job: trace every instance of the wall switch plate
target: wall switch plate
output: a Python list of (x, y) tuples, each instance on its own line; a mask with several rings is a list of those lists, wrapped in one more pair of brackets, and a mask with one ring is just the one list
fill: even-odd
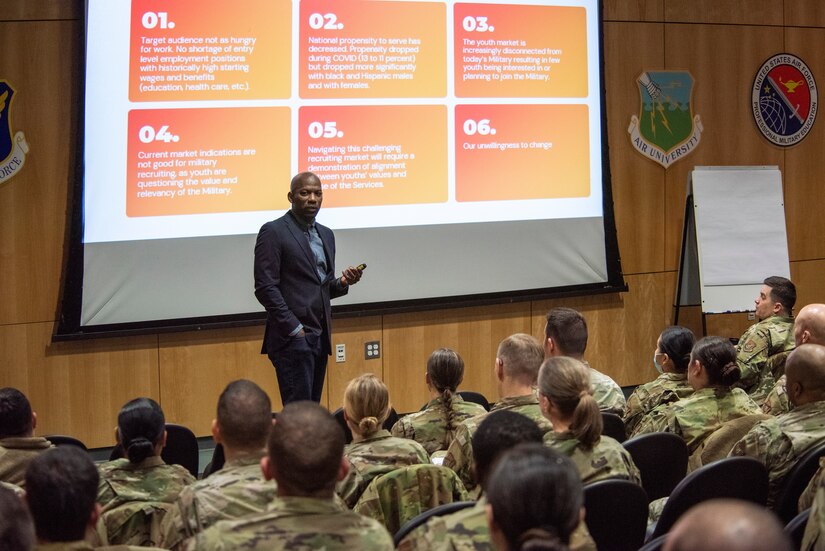
[(365, 343), (365, 359), (367, 360), (380, 358), (380, 341), (371, 341)]
[(755, 312), (748, 312), (747, 319), (751, 321), (754, 320), (755, 320)]
[(335, 351), (335, 359), (336, 363), (340, 363), (345, 362), (346, 353), (345, 344), (336, 344)]

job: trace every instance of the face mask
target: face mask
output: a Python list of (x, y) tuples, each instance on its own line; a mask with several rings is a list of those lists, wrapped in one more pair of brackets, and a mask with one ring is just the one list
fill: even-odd
[(662, 374), (664, 373), (662, 365), (657, 361), (657, 355), (654, 351), (653, 361), (654, 365), (659, 373)]

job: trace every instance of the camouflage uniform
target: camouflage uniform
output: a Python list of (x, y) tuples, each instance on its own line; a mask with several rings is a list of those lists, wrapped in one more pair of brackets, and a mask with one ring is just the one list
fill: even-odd
[(583, 361), (584, 365), (588, 368), (594, 397), (598, 404), (601, 411), (613, 413), (623, 416), (626, 406), (626, 400), (620, 386), (610, 377), (590, 367), (588, 363)]
[[(495, 551), (490, 538), (485, 509), (487, 502), (483, 497), (473, 506), (448, 515), (433, 517), (423, 525), (415, 529), (402, 540), (397, 547), (397, 551), (452, 551), (456, 550)], [(585, 525), (582, 521), (571, 536), (570, 547), (571, 551), (596, 551), (596, 546)]]
[(260, 460), (264, 454), (263, 450), (257, 454), (248, 455), (226, 463), (223, 468), (205, 479), (183, 488), (174, 507), (164, 518), (161, 530), (163, 534), (162, 546), (173, 550), (184, 540), (197, 534), (220, 520), (237, 519), (251, 514), (263, 512), (277, 498), (277, 484), (273, 481), (266, 481), (263, 477), (260, 465)]
[(415, 441), (394, 437), (386, 430), (379, 430), (373, 435), (359, 442), (354, 442), (346, 446), (344, 450), (344, 455), (350, 463), (350, 469), (345, 479), (338, 483), (337, 492), (349, 508), (353, 508), (364, 491), (372, 480), (378, 476), (400, 467), (430, 462), (429, 456), (424, 448)]
[[(446, 410), (443, 404), (443, 398), (437, 397), (427, 403), (423, 411), (404, 416), (393, 426), (391, 431), (393, 436), (411, 439), (416, 441), (424, 447), (429, 454), (447, 449), (454, 436), (454, 431), (447, 435), (446, 424)], [(470, 402), (466, 402), (457, 394), (452, 397), (453, 426), (457, 427), (460, 423), (469, 418), (486, 412), (483, 406)]]
[[(809, 507), (811, 508), (800, 550), (807, 551), (814, 549), (818, 551), (825, 551), (825, 540), (821, 536), (825, 528), (825, 485), (823, 485), (822, 473), (825, 466), (825, 457), (820, 460), (820, 469), (814, 477), (808, 487), (800, 498), (800, 512)], [(810, 504), (803, 506), (803, 501), (806, 497), (806, 493), (810, 495)]]
[(793, 350), (795, 346), (792, 317), (772, 316), (753, 325), (742, 335), (737, 345), (737, 363), (741, 371), (741, 378), (737, 386), (747, 391), (754, 401), (761, 404), (775, 384), (773, 371), (774, 365), (769, 361), (774, 355)]
[(25, 474), (28, 464), (41, 453), (47, 449), (53, 447), (51, 443), (43, 437), (11, 437), (0, 439), (0, 481), (7, 482), (25, 488)]
[(377, 522), (342, 508), (332, 499), (293, 497), (282, 497), (272, 503), (266, 512), (253, 515), (242, 519), (221, 521), (185, 542), (183, 550), (293, 550), (298, 551), (322, 549), (326, 551), (346, 550), (389, 551), (393, 550), (393, 542), (387, 530)]
[(623, 479), (641, 485), (640, 474), (630, 455), (618, 441), (606, 436), (602, 436), (592, 449), (588, 450), (568, 431), (560, 433), (549, 431), (544, 436), (544, 444), (570, 457), (579, 472), (583, 483), (586, 484), (607, 479)]
[(471, 495), (476, 488), (476, 482), (473, 470), (472, 438), (479, 425), (490, 413), (501, 410), (511, 410), (526, 416), (536, 422), (540, 429), (545, 432), (552, 430), (552, 424), (542, 415), (538, 400), (534, 394), (503, 398), (492, 407), (490, 411), (466, 420), (457, 428), (455, 436), (448, 449), (443, 465), (452, 469), (457, 473)]
[(749, 456), (760, 460), (766, 465), (769, 477), (768, 507), (772, 506), (780, 491), (785, 477), (801, 456), (812, 447), (825, 441), (825, 400), (806, 404), (796, 408), (791, 412), (769, 419), (758, 424), (741, 440), (732, 449), (729, 456)]
[(783, 374), (777, 381), (773, 388), (765, 399), (761, 406), (763, 413), (776, 416), (781, 414), (790, 412), (793, 408), (788, 396), (786, 388), (786, 376)]
[(687, 383), (687, 374), (670, 372), (661, 374), (654, 380), (648, 383), (637, 386), (627, 401), (627, 407), (624, 417), (624, 422), (628, 436), (635, 436), (634, 430), (654, 408), (660, 405), (675, 402), (692, 394), (694, 389)]
[(162, 548), (153, 547), (131, 546), (123, 545), (96, 547), (84, 540), (79, 540), (68, 542), (60, 542), (36, 545), (34, 551), (154, 551), (163, 551)]
[(700, 446), (704, 439), (720, 427), (723, 423), (742, 416), (762, 413), (759, 407), (742, 389), (708, 388), (695, 391), (691, 396), (674, 403), (661, 405), (655, 408), (636, 429), (636, 435), (654, 432), (673, 432), (685, 440), (690, 454), (694, 453)]
[(800, 512), (812, 506), (814, 501), (814, 497), (819, 488), (825, 481), (825, 457), (819, 459), (819, 466), (808, 485), (799, 497), (798, 504), (798, 511)]
[(100, 478), (97, 501), (102, 506), (101, 517), (97, 527), (101, 542), (111, 544), (155, 545), (160, 541), (160, 524), (165, 513), (170, 509), (184, 487), (196, 481), (186, 469), (178, 465), (166, 465), (160, 456), (151, 456), (138, 464), (131, 464), (127, 458), (110, 461), (99, 466)]

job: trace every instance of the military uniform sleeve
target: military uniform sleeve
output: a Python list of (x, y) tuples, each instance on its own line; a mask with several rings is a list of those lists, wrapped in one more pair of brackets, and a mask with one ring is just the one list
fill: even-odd
[(363, 490), (363, 478), (350, 463), (350, 469), (345, 479), (338, 483), (336, 492), (344, 502), (348, 508), (352, 509), (355, 505)]
[(825, 487), (819, 482), (814, 491), (814, 495), (808, 520), (800, 549), (804, 551), (808, 551), (813, 549), (820, 550), (825, 547), (825, 543), (822, 539), (821, 535), (825, 524)]
[(634, 436), (656, 432), (671, 432), (678, 433), (675, 429), (675, 424), (674, 417), (667, 405), (663, 405), (653, 409), (640, 423), (633, 434)]
[(411, 426), (409, 422), (404, 419), (406, 418), (401, 418), (394, 424), (391, 430), (392, 436), (411, 439), (414, 439), (414, 431)]
[(640, 386), (631, 394), (627, 401), (627, 407), (623, 418), (625, 425), (627, 435), (633, 434), (634, 429), (643, 421), (644, 417), (643, 399), (642, 394), (647, 392)]
[[(800, 496), (798, 503), (799, 510), (800, 512), (812, 506), (815, 498), (815, 495), (819, 487), (822, 486), (825, 481), (825, 458), (821, 458), (819, 464), (819, 468), (816, 472), (807, 486)], [(825, 505), (825, 501), (823, 501), (823, 505)]]
[(764, 401), (761, 406), (763, 413), (775, 416), (788, 412), (791, 410), (789, 398), (787, 397), (786, 384), (784, 379), (780, 379), (775, 385)]
[(455, 436), (448, 449), (447, 454), (443, 462), (443, 466), (450, 468), (458, 475), (467, 490), (471, 491), (476, 485), (474, 474), (472, 467), (472, 448), (470, 431), (466, 425), (462, 424), (457, 428)]
[(745, 334), (743, 341), (738, 342), (737, 349), (737, 364), (740, 369), (741, 374), (739, 385), (749, 392), (760, 382), (760, 378), (767, 361), (769, 351), (770, 337), (769, 332), (763, 329), (759, 329)]

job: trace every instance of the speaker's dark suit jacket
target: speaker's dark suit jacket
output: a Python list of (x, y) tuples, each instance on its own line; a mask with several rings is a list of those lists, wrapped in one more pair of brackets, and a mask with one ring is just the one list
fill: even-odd
[(330, 229), (317, 223), (315, 225), (323, 243), (328, 271), (323, 279), (317, 273), (315, 256), (310, 246), (306, 227), (288, 211), (284, 216), (263, 225), (259, 232), (255, 247), (254, 277), (255, 281), (255, 294), (259, 302), (266, 308), (267, 318), (262, 353), (273, 353), (283, 348), (291, 338), (290, 334), (302, 323), (308, 339), (321, 338), (322, 349), (327, 354), (331, 354), (331, 314), (330, 299), (346, 294), (349, 288), (334, 276), (335, 245), (334, 234)]

